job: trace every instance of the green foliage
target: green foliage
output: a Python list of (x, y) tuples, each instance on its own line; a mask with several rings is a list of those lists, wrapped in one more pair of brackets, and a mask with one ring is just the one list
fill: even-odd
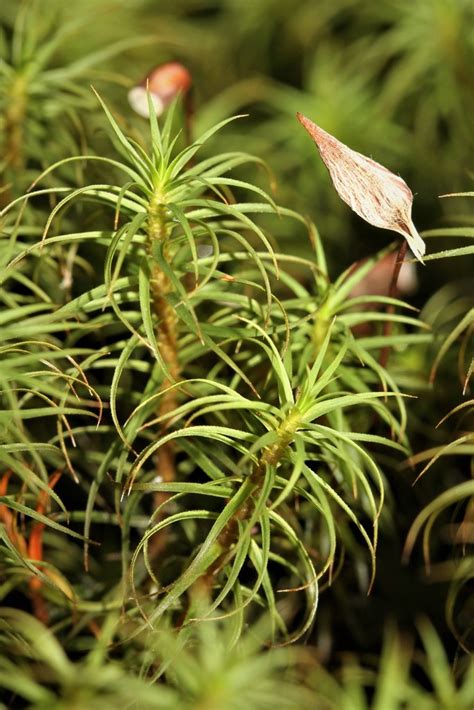
[[(0, 166), (2, 186), (9, 196), (16, 196), (25, 190), (39, 169), (58, 158), (75, 152), (79, 142), (84, 143), (93, 126), (90, 119), (95, 105), (86, 81), (105, 79), (106, 72), (95, 69), (120, 53), (139, 44), (135, 38), (124, 39), (105, 47), (98, 46), (84, 57), (83, 50), (68, 61), (58, 64), (57, 58), (71, 40), (78, 42), (89, 24), (85, 16), (69, 17), (52, 3), (45, 12), (45, 3), (40, 0), (26, 0), (20, 3), (17, 14), (1, 28), (0, 53), (0, 108), (2, 143), (2, 162)], [(86, 110), (89, 114), (87, 130), (80, 117)], [(44, 143), (48, 143), (47, 157), (45, 162)], [(52, 133), (55, 141), (50, 141)]]
[[(451, 584), (445, 600), (448, 624), (466, 655), (472, 647), (471, 603), (466, 593), (472, 580), (472, 482), (457, 462), (472, 461), (472, 401), (466, 399), (472, 374), (472, 298), (464, 282), (432, 285), (422, 313), (392, 292), (371, 292), (367, 282), (397, 245), (381, 245), (362, 261), (368, 239), (351, 236), (347, 215), (333, 197), (293, 116), (296, 109), (314, 116), (341, 139), (423, 182), (427, 205), (442, 178), (444, 192), (464, 181), (469, 97), (463, 87), (472, 47), (462, 31), (468, 4), (420, 3), (414, 14), (407, 3), (322, 3), (319, 15), (306, 0), (288, 6), (275, 0), (249, 3), (245, 14), (240, 3), (161, 3), (162, 59), (186, 56), (204, 72), (219, 54), (223, 75), (196, 82), (195, 140), (187, 141), (183, 106), (178, 98), (159, 121), (151, 111), (149, 126), (126, 110), (123, 89), (138, 80), (129, 58), (141, 63), (155, 3), (81, 0), (75, 9), (54, 2), (50, 13), (38, 2), (6, 3), (0, 75), (5, 143), (0, 244), (0, 684), (6, 689), (1, 701), (36, 708), (103, 707), (270, 707), (385, 708), (469, 708), (474, 693), (471, 664), (462, 655), (456, 673), (430, 621), (420, 620), (415, 644), (388, 629), (379, 664), (360, 652), (369, 646), (339, 638), (351, 628), (364, 638), (364, 619), (343, 620), (347, 602), (354, 618), (367, 591), (379, 596), (388, 543), (398, 549), (389, 562), (394, 569), (407, 532), (406, 561), (423, 529), (426, 573)], [(457, 222), (422, 232), (450, 247), (453, 238), (472, 239), (472, 218), (461, 213)], [(285, 26), (282, 47), (303, 78), (297, 87), (286, 85), (282, 63), (270, 51)], [(428, 253), (426, 273), (441, 259), (465, 264), (471, 245)], [(451, 510), (454, 547), (448, 561), (440, 524)], [(114, 18), (108, 27), (84, 28), (90, 9)], [(402, 468), (421, 466), (414, 494)], [(114, 31), (125, 23), (138, 34), (120, 38)], [(334, 246), (350, 242), (352, 253), (338, 255)], [(231, 116), (252, 103), (252, 116)], [(87, 84), (102, 81), (96, 98)], [(256, 71), (273, 73), (271, 77), (248, 78)], [(307, 214), (316, 214), (324, 239)], [(450, 51), (461, 36), (459, 55)]]
[[(286, 583), (306, 590), (308, 613), (297, 634), (307, 630), (316, 611), (318, 579), (332, 574), (339, 536), (348, 536), (351, 522), (369, 549), (373, 579), (378, 525), (385, 487), (379, 467), (367, 447), (374, 443), (405, 451), (403, 444), (369, 432), (367, 422), (353, 431), (346, 411), (362, 407), (380, 417), (402, 441), (406, 412), (397, 386), (370, 353), (371, 337), (362, 348), (349, 329), (363, 319), (418, 325), (411, 317), (354, 310), (360, 302), (345, 297), (376, 261), (371, 259), (356, 275), (345, 275), (329, 287), (320, 245), (320, 264), (307, 270), (318, 276), (309, 291), (283, 275), (286, 258), (275, 253), (267, 236), (249, 215), (267, 212), (290, 220), (299, 216), (278, 206), (261, 190), (225, 174), (250, 158), (244, 154), (230, 153), (189, 165), (190, 160), (218, 127), (173, 156), (170, 112), (162, 129), (151, 119), (152, 152), (148, 154), (124, 135), (106, 107), (115, 145), (125, 162), (102, 158), (128, 180), (122, 184), (97, 184), (71, 189), (59, 188), (33, 189), (27, 199), (58, 193), (58, 199), (34, 252), (41, 263), (58, 244), (105, 244), (103, 284), (81, 294), (59, 308), (21, 306), (11, 314), (22, 326), (3, 332), (10, 371), (4, 376), (17, 384), (10, 392), (11, 441), (16, 441), (16, 427), (32, 419), (52, 417), (56, 424), (48, 439), (51, 457), (60, 456), (77, 483), (93, 475), (84, 516), (84, 538), (89, 539), (101, 487), (110, 485), (104, 472), (116, 478), (115, 514), (127, 520), (122, 536), (122, 594), (127, 595), (129, 567), (135, 596), (149, 574), (160, 585), (148, 553), (149, 541), (167, 527), (186, 528), (191, 559), (182, 558), (176, 577), (158, 605), (141, 604), (142, 612), (155, 621), (216, 564), (215, 609), (232, 597), (241, 599), (235, 610), (266, 599), (276, 627), (285, 628), (265, 571), (270, 560), (279, 567)], [(117, 230), (50, 235), (62, 212), (84, 198), (110, 207)], [(179, 469), (191, 472), (192, 482), (155, 480), (153, 457), (171, 443), (180, 457)], [(306, 538), (298, 516), (288, 519), (297, 497), (305, 501), (305, 518), (314, 516), (322, 550), (317, 571), (301, 540)], [(152, 516), (149, 528), (132, 554), (129, 535), (141, 501), (152, 493), (168, 495)], [(94, 428), (108, 443), (86, 467), (69, 444), (82, 435), (93, 436)], [(29, 250), (13, 232), (9, 244), (16, 255), (4, 271), (10, 280)], [(265, 203), (231, 202), (224, 196), (229, 187), (259, 194)], [(130, 400), (123, 380), (133, 381), (138, 371), (147, 377), (142, 397)], [(113, 332), (114, 342), (98, 351), (77, 346), (84, 338), (84, 329), (105, 342)], [(103, 387), (91, 385), (91, 368), (112, 371), (109, 400)], [(25, 340), (35, 327), (64, 339), (60, 352), (54, 343)], [(22, 463), (7, 450), (18, 474), (27, 466), (24, 450), (16, 452)], [(23, 429), (24, 448), (31, 458), (36, 452), (34, 438)], [(388, 406), (387, 387), (393, 387), (399, 415)], [(286, 282), (288, 293), (277, 296), (275, 276)], [(172, 354), (162, 331), (175, 328)], [(199, 452), (200, 441), (214, 440), (212, 453)], [(257, 575), (251, 587), (241, 585), (240, 576), (248, 574)], [(33, 373), (20, 370), (37, 359), (43, 365)], [(198, 250), (209, 243), (213, 255), (200, 259)], [(27, 485), (36, 493), (41, 483), (28, 475)], [(64, 374), (59, 369), (60, 357), (71, 361)], [(236, 522), (229, 554), (224, 544)], [(201, 520), (213, 521), (204, 538)], [(169, 304), (178, 320), (168, 324)], [(261, 243), (267, 251), (259, 253), (251, 242)], [(163, 506), (175, 511), (161, 520)], [(189, 496), (201, 503), (190, 509)], [(160, 407), (173, 396), (173, 407)]]
[[(353, 659), (348, 659), (336, 679), (321, 671), (315, 674), (317, 706), (325, 709), (358, 710), (390, 710), (423, 708), (427, 710), (441, 708), (449, 710), (470, 708), (474, 692), (472, 661), (467, 661), (465, 666), (457, 674), (453, 673), (439, 638), (427, 618), (421, 618), (417, 625), (423, 648), (422, 652), (415, 652), (410, 639), (394, 632), (393, 628), (388, 627), (380, 661), (362, 665)], [(428, 678), (430, 683), (415, 681), (412, 674), (415, 669), (415, 675)]]
[[(218, 709), (240, 707), (242, 702), (256, 710), (316, 707), (326, 710), (338, 709), (383, 710), (406, 708), (470, 710), (474, 688), (473, 664), (468, 662), (454, 674), (451, 669), (439, 639), (427, 619), (422, 619), (417, 623), (424, 650), (416, 653), (410, 640), (389, 628), (379, 662), (369, 659), (362, 665), (350, 658), (333, 677), (315, 662), (314, 648), (274, 648), (262, 653), (265, 625), (251, 627), (237, 640), (235, 626), (230, 621), (198, 624), (178, 633), (163, 629), (159, 632), (149, 633), (133, 647), (134, 674), (124, 672), (123, 664), (106, 659), (107, 645), (119, 629), (118, 616), (110, 616), (101, 637), (79, 662), (70, 660), (51, 632), (37, 620), (21, 611), (5, 608), (0, 611), (0, 646), (8, 651), (9, 661), (4, 655), (0, 659), (0, 679), (5, 688), (27, 702), (31, 709), (88, 708), (92, 702), (109, 709), (125, 703), (129, 708), (178, 708), (182, 710), (199, 706)], [(410, 677), (413, 668), (430, 679), (428, 687)], [(78, 633), (75, 645), (80, 649), (84, 636)]]

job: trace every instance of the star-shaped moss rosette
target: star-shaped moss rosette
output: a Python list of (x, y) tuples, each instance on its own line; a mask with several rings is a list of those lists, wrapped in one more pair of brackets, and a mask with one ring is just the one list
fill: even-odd
[(333, 184), (341, 199), (349, 205), (351, 209), (373, 226), (398, 232), (404, 236), (414, 256), (422, 262), (425, 251), (425, 244), (414, 226), (411, 215), (413, 195), (405, 181), (375, 161), (351, 149), (298, 112), (297, 118), (315, 142), (322, 159), (329, 171)]

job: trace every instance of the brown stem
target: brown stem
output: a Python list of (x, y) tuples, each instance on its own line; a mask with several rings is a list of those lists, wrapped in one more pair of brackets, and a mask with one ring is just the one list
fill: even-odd
[[(156, 263), (152, 266), (151, 283), (151, 290), (154, 312), (157, 318), (156, 336), (161, 355), (170, 375), (162, 382), (162, 390), (165, 390), (179, 378), (180, 372), (177, 343), (177, 319), (175, 311), (165, 297), (173, 289), (169, 279)], [(147, 249), (151, 262), (153, 258), (152, 251), (154, 242), (158, 241), (165, 245), (168, 237), (168, 232), (165, 207), (159, 195), (150, 201)], [(157, 474), (163, 482), (173, 482), (176, 477), (175, 449), (173, 440), (164, 444), (160, 449), (157, 467)], [(184, 96), (185, 130), (185, 138), (188, 145), (192, 143), (192, 125), (194, 110), (191, 91)], [(164, 393), (159, 402), (157, 414), (161, 418), (173, 411), (177, 407), (176, 389)], [(150, 559), (156, 559), (166, 546), (167, 529), (163, 529), (151, 539), (148, 547)], [(156, 508), (160, 507), (171, 495), (159, 491), (154, 498)], [(164, 434), (167, 424), (163, 422), (160, 435)], [(166, 248), (163, 253), (166, 259)]]
[[(177, 319), (176, 314), (166, 297), (172, 289), (172, 285), (169, 279), (156, 262), (152, 267), (150, 283), (153, 311), (157, 319), (156, 332), (157, 341), (160, 352), (169, 374), (162, 383), (161, 389), (165, 390), (178, 379), (180, 372), (177, 348)], [(165, 244), (168, 236), (168, 232), (165, 206), (157, 200), (151, 202), (149, 212), (147, 249), (149, 257), (153, 259), (152, 250), (155, 240)], [(171, 441), (164, 444), (160, 449), (157, 466), (157, 474), (163, 482), (171, 482), (175, 480), (175, 456), (174, 443)], [(176, 393), (174, 389), (164, 393), (160, 398), (157, 411), (157, 417), (164, 417), (176, 408)], [(149, 545), (150, 559), (155, 559), (162, 551), (166, 543), (166, 531), (161, 531), (152, 538)], [(157, 508), (169, 498), (169, 494), (159, 492), (155, 494), (154, 501)], [(161, 426), (160, 436), (164, 434), (167, 425), (164, 421)]]
[(222, 552), (195, 584), (199, 595), (204, 592), (208, 597), (215, 577), (227, 562), (232, 553), (232, 548), (238, 540), (239, 523), (250, 519), (255, 508), (255, 495), (261, 487), (264, 480), (267, 467), (272, 466), (276, 467), (293, 439), (301, 421), (300, 413), (295, 407), (289, 414), (277, 430), (278, 439), (273, 444), (265, 448), (260, 458), (255, 464), (249, 480), (250, 485), (248, 493), (241, 506), (227, 523), (217, 539), (217, 543)]
[[(388, 294), (390, 298), (397, 298), (397, 287), (400, 271), (407, 252), (407, 244), (406, 240), (403, 240), (398, 251), (392, 274), (391, 281)], [(391, 348), (389, 345), (385, 345), (382, 349), (380, 355), (380, 365), (385, 368), (387, 364)], [(384, 322), (383, 333), (383, 337), (389, 337), (391, 333), (393, 323), (389, 320)], [(386, 309), (386, 314), (391, 314), (395, 312), (395, 307), (393, 304), (389, 304)]]
[[(22, 147), (23, 147), (23, 136), (24, 122), (26, 110), (26, 88), (24, 80), (20, 75), (12, 83), (6, 99), (6, 106), (4, 122), (4, 135), (2, 143), (3, 159), (6, 169), (10, 168), (18, 172), (22, 169), (24, 163)], [(4, 189), (0, 190), (0, 207), (4, 207), (10, 202), (11, 198), (10, 190), (8, 185), (2, 185)]]

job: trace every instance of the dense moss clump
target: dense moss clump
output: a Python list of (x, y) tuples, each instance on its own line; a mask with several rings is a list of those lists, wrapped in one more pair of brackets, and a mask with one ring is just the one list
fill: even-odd
[[(472, 582), (473, 457), (472, 396), (474, 300), (472, 286), (473, 222), (467, 170), (472, 153), (472, 38), (468, 32), (470, 2), (324, 2), (269, 0), (218, 3), (81, 0), (73, 5), (35, 0), (1, 5), (0, 124), (2, 128), (0, 274), (0, 707), (69, 708), (278, 708), (362, 709), (435, 708), (472, 709), (474, 701)], [(296, 111), (316, 142), (330, 177), (295, 117)]]

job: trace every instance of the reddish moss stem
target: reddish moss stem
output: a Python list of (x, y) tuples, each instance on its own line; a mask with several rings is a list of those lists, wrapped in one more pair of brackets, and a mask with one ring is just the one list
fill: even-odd
[[(407, 244), (406, 240), (403, 240), (397, 254), (397, 257), (394, 266), (388, 294), (390, 298), (396, 298), (398, 293), (397, 288), (398, 280), (401, 268), (407, 252)], [(387, 364), (391, 348), (390, 345), (385, 345), (382, 349), (380, 355), (380, 365), (385, 368)], [(388, 338), (392, 331), (393, 321), (389, 320), (384, 323), (383, 332), (384, 338)], [(393, 314), (395, 310), (395, 306), (393, 304), (389, 304), (386, 309), (386, 314)]]
[(300, 412), (295, 408), (288, 415), (277, 430), (277, 440), (263, 450), (262, 454), (254, 466), (249, 480), (250, 486), (246, 497), (238, 511), (233, 515), (217, 538), (217, 545), (223, 551), (196, 583), (199, 593), (205, 590), (208, 595), (215, 577), (228, 560), (231, 549), (238, 539), (239, 523), (249, 520), (255, 508), (255, 495), (260, 489), (264, 480), (268, 466), (276, 467), (280, 462), (288, 447), (292, 441), (301, 421)]
[[(162, 383), (161, 389), (165, 390), (178, 379), (180, 372), (177, 345), (177, 318), (174, 310), (167, 300), (167, 295), (172, 291), (172, 285), (168, 277), (157, 264), (153, 262), (153, 246), (157, 241), (165, 247), (163, 251), (166, 259), (166, 242), (168, 238), (168, 229), (165, 205), (158, 196), (151, 201), (149, 210), (147, 252), (152, 264), (150, 286), (153, 310), (156, 317), (156, 338), (161, 355), (169, 373)], [(163, 482), (171, 482), (175, 480), (175, 452), (173, 442), (168, 442), (160, 448), (157, 466), (157, 474)], [(157, 412), (157, 417), (163, 417), (173, 411), (177, 407), (176, 390), (170, 390), (160, 397)], [(165, 531), (153, 536), (149, 546), (149, 552), (152, 559), (157, 557), (164, 548), (166, 540)], [(156, 493), (155, 498), (155, 506), (160, 507), (170, 495), (164, 493)], [(160, 436), (166, 429), (166, 421), (161, 425)]]

